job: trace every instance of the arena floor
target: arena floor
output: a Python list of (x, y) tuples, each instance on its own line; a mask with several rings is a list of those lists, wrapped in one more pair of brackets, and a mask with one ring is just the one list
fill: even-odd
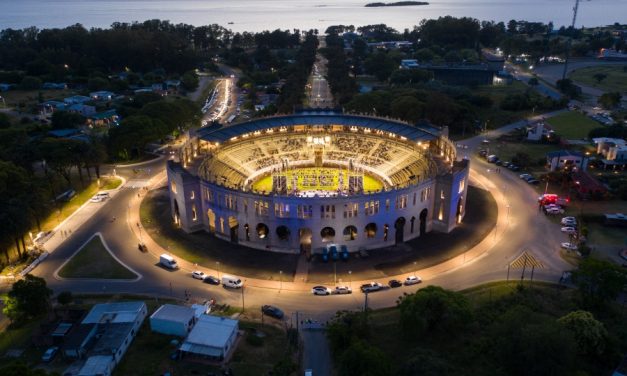
[[(297, 187), (299, 191), (335, 191), (339, 188), (340, 174), (344, 175), (342, 179), (346, 189), (348, 185), (348, 175), (347, 171), (336, 168), (326, 167), (318, 168), (313, 167), (309, 168), (303, 168), (292, 170), (286, 173), (290, 188), (295, 176), (298, 183)], [(364, 174), (364, 190), (366, 193), (379, 191), (383, 189), (383, 183), (372, 175)], [(272, 191), (272, 176), (268, 175), (259, 179), (252, 184), (253, 191), (262, 192), (268, 192)], [(318, 178), (325, 177), (322, 179)]]

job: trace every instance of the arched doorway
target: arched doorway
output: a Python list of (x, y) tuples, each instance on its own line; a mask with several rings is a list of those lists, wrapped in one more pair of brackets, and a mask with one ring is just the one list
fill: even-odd
[(333, 241), (333, 240), (335, 236), (335, 231), (333, 228), (329, 227), (325, 227), (321, 230), (320, 234), (322, 239), (322, 242), (328, 242)]
[(238, 235), (239, 225), (237, 219), (233, 216), (229, 216), (228, 219), (228, 224), (230, 231), (230, 236), (231, 242), (236, 243), (238, 243)]
[(312, 233), (311, 229), (307, 228), (300, 228), (299, 231), (300, 251), (306, 253), (306, 254), (308, 258), (311, 254)]
[(245, 233), (245, 237), (246, 241), (250, 241), (250, 227), (247, 223), (244, 225)]
[(366, 225), (364, 230), (367, 238), (374, 238), (376, 237), (377, 229), (377, 225), (374, 223), (370, 223)]
[(211, 209), (209, 209), (208, 208), (207, 213), (209, 228), (210, 233), (214, 233), (215, 232), (216, 218), (215, 212)]
[(463, 210), (463, 205), (462, 201), (463, 197), (460, 197), (457, 204), (456, 217), (456, 222), (457, 224), (461, 223)]
[(279, 240), (285, 241), (289, 240), (290, 235), (290, 231), (289, 228), (283, 225), (276, 228), (276, 233), (278, 237)]
[(428, 211), (427, 209), (423, 209), (420, 214), (419, 219), (420, 217), (420, 236), (424, 235), (426, 232), (426, 225), (427, 221)]
[(258, 225), (257, 223), (256, 229), (257, 235), (259, 239), (267, 239), (269, 235), (269, 230), (268, 226), (263, 223), (259, 223)]
[(415, 224), (415, 220), (416, 220), (415, 216), (412, 216), (410, 220), (410, 233), (413, 234), (414, 232)]
[(403, 243), (404, 239), (404, 228), (406, 221), (404, 217), (399, 217), (395, 222), (394, 226), (395, 228), (395, 244)]
[(354, 226), (350, 225), (350, 226), (345, 227), (343, 231), (344, 240), (347, 241), (352, 241), (356, 239), (357, 233), (357, 228)]
[(179, 210), (178, 201), (176, 200), (174, 200), (174, 222), (176, 225), (180, 225), (180, 214)]

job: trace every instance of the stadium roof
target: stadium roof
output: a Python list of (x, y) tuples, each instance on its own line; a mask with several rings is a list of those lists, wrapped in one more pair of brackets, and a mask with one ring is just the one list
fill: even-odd
[(285, 126), (308, 125), (336, 125), (353, 126), (380, 130), (402, 136), (412, 141), (429, 140), (437, 138), (439, 134), (439, 130), (431, 126), (426, 122), (418, 126), (413, 126), (399, 121), (379, 118), (355, 115), (345, 115), (333, 112), (304, 112), (292, 115), (272, 117), (253, 120), (218, 129), (212, 128), (202, 128), (196, 131), (197, 136), (204, 141), (213, 142), (225, 142), (234, 137), (244, 134), (261, 130)]

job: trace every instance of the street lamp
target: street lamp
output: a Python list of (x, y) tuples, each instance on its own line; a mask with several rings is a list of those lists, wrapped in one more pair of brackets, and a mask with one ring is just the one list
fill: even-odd
[(282, 270), (279, 271), (280, 277), (280, 292), (282, 289), (282, 274), (283, 274)]
[(220, 268), (219, 270), (220, 262), (218, 261), (216, 261), (216, 270), (218, 274), (218, 279), (220, 279)]
[(349, 285), (352, 290), (352, 271), (350, 270), (348, 271), (349, 277), (349, 284), (351, 285)]
[(414, 268), (414, 275), (418, 274), (417, 273), (417, 262), (415, 261), (413, 262)]

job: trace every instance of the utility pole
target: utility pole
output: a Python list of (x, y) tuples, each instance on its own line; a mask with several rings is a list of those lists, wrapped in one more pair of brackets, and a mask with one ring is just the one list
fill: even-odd
[[(568, 67), (568, 62), (572, 41), (572, 37), (568, 39), (566, 48), (565, 57), (564, 69), (563, 72), (562, 79), (566, 79)], [(575, 27), (576, 19), (578, 11), (579, 1), (580, 0), (575, 0), (575, 5), (573, 9), (573, 17), (571, 27), (574, 32)]]
[(242, 314), (245, 310), (245, 305), (244, 294), (244, 290), (246, 282), (246, 280), (244, 280), (244, 284), (243, 284), (241, 289), (242, 301)]

